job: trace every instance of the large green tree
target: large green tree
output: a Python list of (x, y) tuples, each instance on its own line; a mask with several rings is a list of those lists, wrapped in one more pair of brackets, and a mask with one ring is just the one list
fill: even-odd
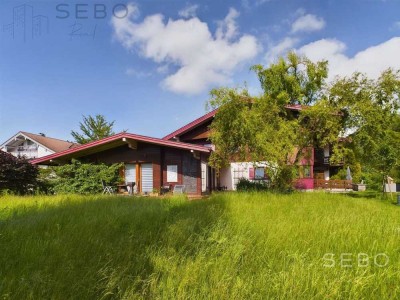
[(81, 133), (75, 131), (71, 131), (71, 134), (77, 143), (84, 144), (93, 141), (101, 139), (115, 134), (113, 131), (114, 121), (108, 123), (103, 115), (97, 115), (95, 116), (83, 116), (83, 122), (80, 122), (80, 126)]
[(347, 152), (352, 151), (357, 159), (365, 169), (372, 170), (381, 174), (383, 178), (389, 175), (400, 163), (400, 149), (399, 145), (400, 137), (400, 118), (399, 114), (400, 102), (400, 72), (389, 69), (382, 73), (378, 79), (370, 79), (363, 74), (359, 73), (354, 73), (351, 77), (339, 78), (333, 83), (329, 93), (329, 101), (331, 105), (341, 111), (343, 115), (343, 127), (351, 142), (344, 148)]
[(286, 58), (280, 57), (276, 63), (270, 65), (266, 68), (261, 65), (256, 65), (252, 67), (259, 79), (264, 94), (268, 95), (281, 105), (294, 104), (310, 105), (320, 100), (324, 96), (324, 92), (325, 81), (328, 75), (328, 62), (325, 60), (314, 63), (306, 57), (297, 55), (293, 52), (289, 52)]
[(400, 75), (399, 71), (387, 70), (377, 79), (373, 80), (360, 73), (354, 73), (351, 77), (339, 78), (329, 85), (325, 82), (328, 75), (328, 61), (321, 61), (316, 63), (290, 52), (286, 58), (279, 58), (277, 62), (266, 67), (257, 65), (252, 68), (258, 76), (263, 92), (261, 96), (251, 97), (246, 89), (237, 89), (221, 88), (212, 90), (209, 105), (219, 110), (211, 127), (211, 140), (216, 146), (216, 150), (211, 156), (211, 164), (218, 169), (227, 165), (231, 161), (268, 161), (278, 174), (288, 168), (289, 163), (295, 164), (306, 156), (305, 148), (312, 147), (324, 147), (328, 145), (335, 151), (331, 161), (340, 161), (345, 160), (345, 164), (359, 170), (360, 164), (385, 176), (395, 169), (399, 168), (400, 148), (398, 144), (400, 140), (399, 100), (400, 96)]
[[(228, 165), (230, 161), (268, 161), (274, 173), (272, 179), (280, 180), (282, 174), (288, 174), (289, 162), (295, 164), (307, 155), (304, 149), (311, 146), (322, 146), (336, 142), (341, 128), (340, 118), (327, 101), (323, 94), (327, 72), (327, 64), (324, 60), (315, 64), (306, 58), (290, 53), (286, 59), (282, 58), (275, 63), (266, 68), (260, 65), (254, 66), (253, 69), (258, 75), (263, 92), (260, 96), (250, 97), (246, 89), (237, 89), (221, 88), (212, 90), (209, 105), (213, 108), (219, 109), (211, 126), (211, 142), (216, 145), (216, 151), (212, 153), (210, 161), (212, 165), (218, 169)], [(300, 105), (300, 118), (298, 109), (294, 111), (290, 109), (296, 104), (301, 105), (313, 104), (312, 109), (305, 109), (304, 113)], [(291, 180), (290, 176), (286, 176), (289, 182)]]

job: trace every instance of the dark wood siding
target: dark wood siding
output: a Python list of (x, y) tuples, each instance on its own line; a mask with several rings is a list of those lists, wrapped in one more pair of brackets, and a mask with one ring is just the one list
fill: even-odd
[(159, 164), (160, 158), (160, 147), (147, 144), (138, 144), (137, 149), (132, 149), (125, 145), (115, 148), (107, 150), (90, 155), (83, 158), (84, 160), (93, 162), (114, 163), (121, 163), (119, 162), (128, 163), (143, 163), (158, 162)]
[[(201, 160), (194, 157), (193, 153), (188, 150), (184, 150), (157, 146), (149, 144), (138, 143), (137, 149), (132, 149), (125, 145), (93, 154), (80, 158), (81, 160), (89, 162), (110, 164), (115, 163), (134, 163), (138, 164), (147, 163), (152, 163), (153, 167), (153, 187), (159, 190), (162, 185), (170, 184), (173, 186), (176, 184), (185, 184), (187, 193), (192, 194), (201, 194)], [(178, 165), (178, 183), (167, 183), (167, 165)], [(123, 167), (120, 174), (123, 175)], [(139, 173), (139, 168), (137, 165), (137, 170)]]
[(212, 120), (200, 125), (185, 133), (178, 137), (180, 141), (195, 144), (200, 144), (204, 145), (205, 144), (209, 144), (210, 142), (208, 139), (210, 134), (210, 130), (209, 127), (211, 124)]
[[(177, 184), (182, 184), (182, 152), (181, 150), (173, 149), (165, 149), (164, 155), (163, 174), (163, 181), (164, 185), (171, 185), (172, 187)], [(177, 165), (178, 169), (178, 182), (174, 183), (168, 182), (167, 179), (167, 165)]]
[(189, 153), (189, 155), (185, 154), (183, 157), (182, 167), (183, 183), (185, 185), (187, 193), (197, 193), (198, 182), (198, 165), (200, 161), (196, 159)]

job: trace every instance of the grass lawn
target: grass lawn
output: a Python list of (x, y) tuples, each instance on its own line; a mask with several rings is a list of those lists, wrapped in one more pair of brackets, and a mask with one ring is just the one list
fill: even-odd
[(314, 193), (284, 195), (227, 193), (214, 195), (209, 199), (190, 202), (180, 198), (162, 199), (94, 196), (18, 197), (0, 197), (0, 299), (134, 299), (139, 298), (158, 299), (249, 299), (400, 299), (400, 207), (380, 200)]

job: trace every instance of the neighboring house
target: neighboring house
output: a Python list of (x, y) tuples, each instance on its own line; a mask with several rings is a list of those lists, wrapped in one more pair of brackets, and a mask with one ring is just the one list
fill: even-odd
[(42, 157), (51, 154), (75, 147), (77, 144), (62, 140), (53, 138), (47, 137), (42, 134), (34, 134), (26, 132), (20, 131), (1, 145), (0, 150), (11, 154), (16, 157), (20, 156), (24, 156), (28, 159), (33, 159)]
[(166, 140), (123, 132), (118, 134), (56, 153), (40, 158), (32, 160), (32, 164), (51, 165), (57, 165), (69, 163), (73, 159), (78, 159), (83, 162), (102, 163), (123, 163), (124, 167), (121, 170), (121, 176), (125, 178), (125, 182), (135, 182), (137, 192), (144, 194), (153, 192), (153, 189), (159, 189), (165, 186), (185, 185), (186, 194), (199, 195), (207, 192), (214, 188), (211, 183), (212, 173), (210, 168), (206, 166), (211, 149), (205, 146)]

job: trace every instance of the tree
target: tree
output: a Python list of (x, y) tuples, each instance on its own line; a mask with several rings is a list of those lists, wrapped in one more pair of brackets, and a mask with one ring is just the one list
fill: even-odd
[(80, 129), (82, 133), (74, 132), (76, 131), (71, 131), (71, 134), (77, 143), (84, 144), (93, 141), (101, 139), (115, 134), (113, 130), (114, 121), (108, 123), (103, 115), (96, 115), (95, 117), (89, 116), (83, 116), (83, 122), (80, 122)]
[[(261, 96), (251, 97), (246, 90), (222, 88), (212, 90), (209, 105), (213, 108), (220, 108), (211, 126), (211, 139), (217, 150), (211, 154), (210, 163), (218, 169), (228, 165), (230, 161), (267, 161), (275, 171), (275, 178), (279, 179), (279, 174), (288, 174), (288, 165), (294, 165), (307, 156), (307, 147), (322, 148), (328, 145), (333, 149), (332, 162), (345, 160), (345, 166), (350, 166), (359, 174), (362, 169), (379, 173), (384, 178), (389, 175), (397, 174), (400, 178), (400, 148), (398, 144), (400, 140), (400, 72), (389, 69), (383, 72), (378, 79), (369, 79), (366, 75), (356, 72), (351, 77), (337, 78), (328, 86), (325, 81), (328, 75), (328, 61), (314, 63), (305, 57), (301, 57), (291, 52), (286, 58), (279, 58), (277, 62), (266, 67), (258, 65), (252, 67), (258, 76), (263, 92)], [(289, 181), (291, 176), (284, 176)]]
[(272, 179), (277, 179), (283, 170), (283, 167), (288, 159), (288, 149), (293, 149), (293, 138), (295, 135), (296, 124), (289, 122), (285, 122), (283, 118), (279, 116), (281, 109), (276, 102), (266, 96), (250, 98), (246, 89), (238, 90), (222, 88), (212, 90), (210, 104), (214, 108), (219, 108), (214, 120), (211, 125), (211, 134), (210, 138), (212, 142), (216, 147), (210, 157), (210, 164), (218, 170), (228, 165), (232, 161), (247, 161), (251, 162), (268, 161), (270, 165), (271, 174), (269, 174)]
[[(303, 150), (314, 145), (323, 146), (336, 141), (340, 130), (340, 122), (331, 117), (336, 114), (323, 96), (323, 90), (327, 73), (327, 62), (323, 61), (315, 64), (306, 58), (300, 57), (290, 52), (286, 60), (282, 58), (267, 68), (257, 65), (252, 68), (257, 74), (264, 92), (260, 97), (250, 97), (246, 89), (239, 89), (219, 88), (211, 91), (211, 98), (208, 103), (211, 107), (219, 109), (211, 126), (211, 134), (210, 139), (217, 149), (211, 154), (210, 164), (219, 169), (228, 165), (230, 161), (247, 161), (252, 162), (267, 161), (272, 171), (271, 178), (272, 182), (278, 189), (285, 188), (291, 183), (295, 169), (290, 166), (296, 164), (300, 159), (309, 155)], [(313, 109), (306, 110), (301, 117), (294, 116), (288, 112), (287, 106), (295, 104), (314, 104)]]
[(25, 194), (32, 190), (35, 186), (36, 188), (38, 171), (37, 167), (33, 165), (23, 157), (15, 157), (8, 153), (4, 152), (0, 150), (0, 190), (7, 190), (17, 194)]
[(281, 105), (292, 104), (310, 105), (320, 100), (324, 95), (323, 90), (328, 73), (328, 62), (325, 60), (314, 63), (307, 58), (296, 55), (294, 52), (289, 52), (286, 59), (282, 57), (275, 63), (266, 68), (261, 65), (256, 65), (252, 67), (259, 79), (262, 88), (265, 94), (269, 96)]
[(346, 151), (353, 151), (355, 156), (361, 163), (364, 168), (380, 173), (384, 180), (400, 163), (400, 149), (399, 145), (400, 137), (400, 118), (399, 114), (400, 102), (400, 71), (395, 71), (388, 69), (382, 73), (378, 79), (374, 80), (367, 78), (365, 74), (355, 73), (350, 77), (340, 78), (335, 81), (330, 89), (329, 98), (330, 104), (335, 107), (343, 113), (343, 127), (351, 139), (351, 143), (347, 144)]

